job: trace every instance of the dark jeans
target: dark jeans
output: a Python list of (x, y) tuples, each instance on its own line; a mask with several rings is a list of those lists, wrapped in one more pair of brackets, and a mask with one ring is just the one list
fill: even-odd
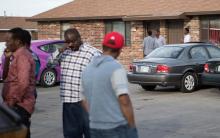
[(15, 105), (12, 109), (21, 117), (21, 121), (27, 128), (27, 134), (26, 138), (30, 138), (30, 127), (31, 123), (30, 120), (31, 114), (28, 112), (22, 107), (18, 105)]
[(91, 138), (138, 138), (137, 129), (135, 128), (131, 128), (127, 125), (123, 125), (112, 129), (106, 129), (108, 130), (102, 129), (93, 129), (91, 128), (90, 130)]
[(67, 138), (83, 138), (83, 136), (84, 134), (84, 138), (90, 138), (89, 123), (88, 114), (82, 107), (80, 102), (76, 103), (64, 103), (63, 106), (63, 129), (64, 137)]

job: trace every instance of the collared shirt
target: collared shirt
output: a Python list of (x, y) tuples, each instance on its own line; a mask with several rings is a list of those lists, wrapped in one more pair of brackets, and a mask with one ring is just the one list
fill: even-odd
[(166, 43), (166, 42), (164, 37), (160, 35), (158, 39), (156, 36), (156, 41), (159, 46), (159, 47), (167, 44)]
[(156, 43), (156, 39), (154, 37), (150, 36), (149, 36), (145, 38), (144, 39), (143, 45), (144, 49), (144, 55), (146, 56), (150, 53), (155, 49), (159, 47), (160, 46)]
[(82, 72), (87, 65), (92, 59), (95, 55), (96, 56), (100, 55), (101, 52), (97, 49), (87, 44), (82, 44), (84, 45), (81, 45), (78, 51), (66, 50), (62, 54), (60, 57), (61, 67), (61, 73), (60, 88), (61, 94), (60, 92), (61, 100), (64, 103), (74, 103), (78, 102), (82, 100), (80, 87), (81, 81), (81, 76)]
[(12, 58), (13, 56), (12, 61), (9, 67), (9, 70), (8, 75), (4, 82), (2, 93), (3, 99), (5, 103), (11, 103), (16, 104), (22, 107), (31, 114), (34, 110), (35, 100), (34, 94), (35, 86), (35, 62), (31, 54), (25, 47), (20, 47), (17, 51), (13, 53)]
[(187, 43), (191, 41), (191, 37), (190, 34), (186, 34), (185, 36), (184, 34), (184, 43)]

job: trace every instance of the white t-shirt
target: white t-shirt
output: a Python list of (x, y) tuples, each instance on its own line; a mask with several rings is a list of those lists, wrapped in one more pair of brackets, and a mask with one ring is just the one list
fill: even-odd
[(186, 34), (188, 35), (184, 35), (184, 43), (190, 42), (191, 41), (191, 37), (190, 34)]

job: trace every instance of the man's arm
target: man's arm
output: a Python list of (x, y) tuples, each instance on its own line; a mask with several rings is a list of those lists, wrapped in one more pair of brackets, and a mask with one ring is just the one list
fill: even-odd
[(123, 115), (127, 121), (130, 127), (135, 127), (135, 122), (133, 109), (131, 101), (128, 94), (129, 92), (127, 83), (128, 83), (127, 79), (126, 72), (125, 70), (121, 68), (122, 69), (116, 69), (118, 70), (114, 71), (111, 79), (113, 90), (114, 88), (115, 93), (118, 98), (119, 103), (121, 111)]
[(118, 99), (119, 101), (120, 107), (123, 114), (126, 119), (127, 120), (130, 127), (136, 127), (135, 124), (134, 114), (132, 104), (130, 99), (128, 95), (126, 94), (122, 95), (120, 95)]
[(10, 61), (10, 57), (5, 57), (3, 69), (2, 79), (5, 80), (7, 77), (9, 69)]

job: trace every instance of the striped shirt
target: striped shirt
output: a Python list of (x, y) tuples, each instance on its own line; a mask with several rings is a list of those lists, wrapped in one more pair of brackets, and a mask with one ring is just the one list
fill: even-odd
[(97, 49), (87, 44), (82, 44), (84, 45), (81, 45), (78, 51), (66, 50), (64, 51), (60, 57), (61, 67), (61, 72), (60, 87), (60, 91), (61, 101), (64, 103), (74, 103), (78, 102), (82, 100), (80, 87), (81, 81), (81, 76), (82, 72), (87, 65), (92, 59), (95, 55), (96, 56), (100, 55), (101, 52)]

